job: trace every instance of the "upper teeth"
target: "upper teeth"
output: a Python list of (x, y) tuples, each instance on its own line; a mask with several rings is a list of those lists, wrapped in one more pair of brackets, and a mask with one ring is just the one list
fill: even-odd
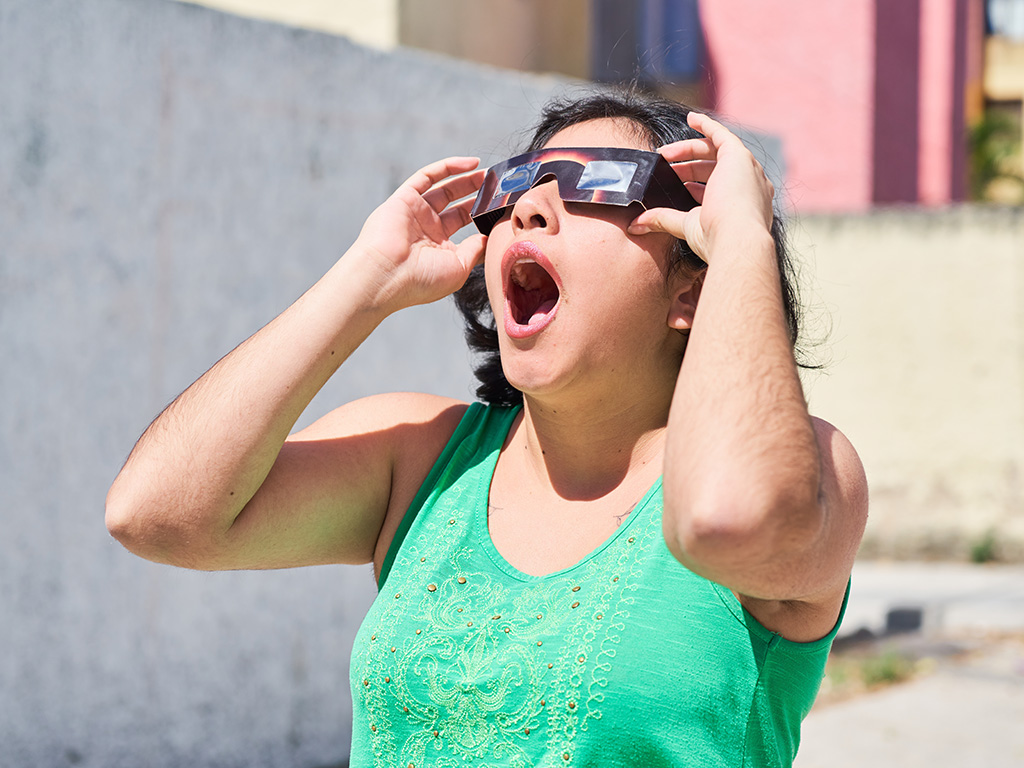
[(525, 287), (522, 281), (524, 277), (520, 268), (523, 264), (536, 264), (535, 260), (531, 258), (523, 258), (516, 261), (511, 270), (511, 280), (521, 287)]

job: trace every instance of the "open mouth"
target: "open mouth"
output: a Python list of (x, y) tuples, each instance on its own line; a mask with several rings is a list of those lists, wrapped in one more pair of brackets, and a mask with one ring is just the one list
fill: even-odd
[(539, 316), (545, 316), (556, 306), (559, 296), (559, 290), (550, 274), (536, 262), (524, 260), (514, 264), (509, 276), (508, 293), (509, 305), (513, 318), (517, 324), (528, 325)]
[(506, 303), (505, 326), (510, 335), (517, 338), (528, 336), (539, 331), (553, 319), (559, 301), (561, 290), (548, 260), (531, 243), (518, 243), (506, 255), (507, 262), (505, 284)]

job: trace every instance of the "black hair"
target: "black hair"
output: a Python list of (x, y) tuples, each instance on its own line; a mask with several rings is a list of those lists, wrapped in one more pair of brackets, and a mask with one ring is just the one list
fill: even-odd
[[(622, 90), (604, 90), (579, 97), (565, 97), (551, 101), (545, 106), (526, 151), (540, 149), (558, 132), (576, 124), (598, 119), (616, 119), (628, 121), (636, 130), (637, 138), (653, 150), (668, 143), (703, 136), (686, 123), (690, 108), (677, 102), (649, 94), (634, 87)], [(479, 382), (476, 393), (481, 400), (492, 405), (514, 405), (522, 402), (522, 394), (507, 381), (502, 368), (496, 324), (487, 294), (483, 266), (479, 264), (471, 273), (465, 284), (454, 296), (456, 305), (464, 320), (466, 342), (477, 358), (473, 370)], [(771, 228), (780, 276), (780, 287), (791, 344), (795, 348), (799, 334), (800, 314), (794, 271), (786, 246), (784, 221), (776, 211)], [(677, 239), (670, 254), (668, 276), (681, 271), (696, 276), (708, 266), (694, 254), (684, 241)]]

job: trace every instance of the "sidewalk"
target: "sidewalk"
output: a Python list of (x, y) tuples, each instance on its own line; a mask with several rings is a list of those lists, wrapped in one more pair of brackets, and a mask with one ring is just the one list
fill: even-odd
[(1024, 764), (1024, 566), (980, 566), (964, 564), (858, 563), (854, 570), (850, 602), (837, 642), (837, 650), (856, 647), (860, 643), (902, 647), (926, 658), (934, 670), (905, 681), (837, 703), (816, 707), (806, 720), (795, 768), (844, 768), (864, 765), (933, 768), (1021, 768)]
[(839, 635), (848, 637), (859, 630), (867, 629), (877, 634), (886, 630), (887, 612), (902, 609), (922, 611), (922, 630), (929, 634), (970, 630), (1024, 632), (1024, 565), (975, 565), (963, 563), (889, 563), (857, 562), (853, 572), (850, 602)]

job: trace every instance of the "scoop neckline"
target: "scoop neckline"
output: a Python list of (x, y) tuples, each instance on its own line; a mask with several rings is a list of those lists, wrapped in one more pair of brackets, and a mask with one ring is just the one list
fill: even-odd
[(535, 575), (524, 572), (509, 563), (496, 547), (491, 536), (487, 516), (488, 503), (498, 460), (512, 427), (516, 420), (514, 415), (509, 421), (496, 450), (492, 452), (487, 464), (488, 479), (486, 484), (480, 484), (484, 489), (483, 494), (475, 500), (473, 520), (476, 527), (483, 532), (481, 537), (484, 550), (495, 566), (505, 574), (520, 581), (537, 583), (556, 580), (588, 564), (613, 544), (636, 524), (636, 520), (646, 513), (650, 500), (661, 487), (662, 479), (660, 475), (646, 491), (626, 520), (605, 540), (575, 563), (562, 569), (540, 575)]

